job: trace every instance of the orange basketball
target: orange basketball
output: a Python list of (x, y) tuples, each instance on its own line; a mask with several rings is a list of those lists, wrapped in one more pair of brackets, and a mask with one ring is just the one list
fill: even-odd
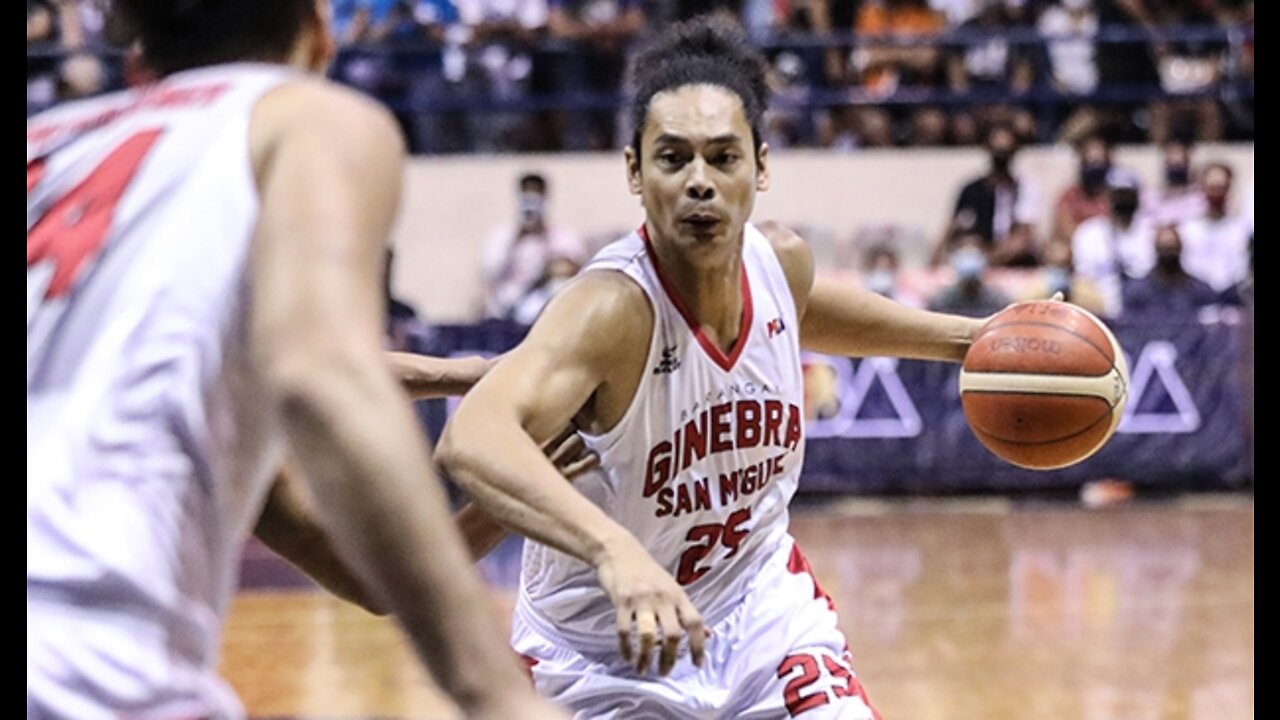
[(1088, 311), (1070, 303), (1046, 300), (1017, 303), (997, 313), (984, 325), (965, 356), (960, 376), (960, 390), (966, 419), (981, 442), (996, 455), (1019, 467), (1047, 470), (1074, 465), (1095, 453), (1112, 437), (1125, 409), (1129, 380), (1124, 354), (1109, 329)]

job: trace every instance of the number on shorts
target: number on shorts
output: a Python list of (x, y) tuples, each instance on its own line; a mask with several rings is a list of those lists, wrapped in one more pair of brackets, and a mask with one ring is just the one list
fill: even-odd
[[(800, 670), (784, 687), (784, 702), (790, 716), (794, 717), (804, 712), (831, 703), (831, 695), (837, 699), (856, 696), (866, 701), (864, 690), (847, 663), (830, 655), (810, 653), (798, 653), (787, 656), (778, 668), (777, 676), (780, 680)], [(819, 689), (806, 695), (804, 691), (822, 678), (822, 668), (835, 683), (828, 682), (830, 695), (827, 689)]]
[[(96, 256), (109, 230), (117, 205), (138, 168), (162, 131), (156, 129), (136, 133), (110, 153), (86, 178), (48, 209), (27, 234), (27, 268), (49, 258), (54, 262), (54, 272), (45, 291), (45, 299), (51, 299), (66, 293), (79, 275), (82, 265)], [(43, 160), (28, 164), (28, 193), (38, 182), (44, 171)]]
[(752, 517), (750, 507), (738, 510), (731, 514), (723, 524), (705, 524), (692, 527), (686, 535), (686, 541), (697, 543), (686, 549), (680, 559), (676, 579), (682, 585), (689, 585), (704, 576), (710, 569), (709, 565), (702, 566), (698, 564), (707, 557), (718, 543), (729, 549), (726, 559), (735, 555), (739, 550), (743, 541), (749, 533), (749, 529), (745, 529), (741, 526)]

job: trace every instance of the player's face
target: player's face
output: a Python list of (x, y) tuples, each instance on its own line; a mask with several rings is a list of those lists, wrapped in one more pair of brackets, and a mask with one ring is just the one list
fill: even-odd
[(765, 167), (766, 146), (756, 155), (741, 99), (733, 92), (712, 85), (688, 85), (653, 96), (639, 147), (626, 149), (630, 190), (642, 198), (647, 224), (655, 242), (673, 243), (687, 260), (701, 267), (723, 263), (740, 250), (743, 226), (751, 215), (756, 192), (767, 189), (768, 177)]

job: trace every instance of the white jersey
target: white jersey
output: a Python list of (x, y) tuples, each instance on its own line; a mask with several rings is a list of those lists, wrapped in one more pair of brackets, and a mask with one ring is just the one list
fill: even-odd
[(60, 107), (27, 121), (27, 514), (28, 714), (66, 717), (238, 716), (241, 706), (215, 675), (222, 624), (237, 583), (239, 552), (262, 504), (281, 446), (277, 425), (262, 402), (247, 358), (246, 268), (259, 205), (247, 139), (252, 108), (265, 93), (294, 76), (284, 67), (244, 63), (180, 72), (155, 85)]
[[(744, 229), (742, 288), (744, 298), (741, 335), (727, 354), (706, 338), (659, 266), (642, 229), (602, 249), (584, 269), (622, 271), (644, 289), (655, 314), (645, 373), (624, 416), (606, 435), (586, 437), (587, 445), (599, 454), (604, 471), (578, 480), (582, 492), (632, 533), (680, 583), (709, 626), (726, 617), (744, 599), (765, 566), (780, 553), (788, 553), (788, 505), (797, 488), (804, 453), (803, 386), (796, 308), (785, 274), (768, 240), (751, 224)], [(615, 610), (589, 565), (543, 545), (526, 541), (517, 614), (545, 636), (574, 648), (616, 651)]]

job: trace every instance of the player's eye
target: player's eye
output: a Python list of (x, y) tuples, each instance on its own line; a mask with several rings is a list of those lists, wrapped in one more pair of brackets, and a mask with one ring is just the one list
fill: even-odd
[(670, 166), (677, 166), (683, 164), (684, 160), (682, 155), (673, 150), (660, 151), (657, 157), (660, 163)]
[(727, 167), (734, 165), (741, 157), (736, 153), (728, 152), (718, 154), (713, 160), (713, 163), (718, 166)]

